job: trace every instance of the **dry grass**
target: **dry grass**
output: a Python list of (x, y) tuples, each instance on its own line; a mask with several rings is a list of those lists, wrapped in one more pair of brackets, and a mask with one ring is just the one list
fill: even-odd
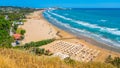
[(112, 65), (108, 64), (95, 62), (87, 63), (81, 63), (77, 62), (73, 64), (67, 64), (63, 62), (65, 61), (63, 61), (58, 58), (52, 57), (53, 58), (44, 56), (38, 56), (32, 55), (24, 51), (17, 50), (11, 49), (0, 49), (0, 68), (114, 68)]
[(6, 57), (0, 56), (0, 68), (16, 68), (17, 67), (15, 63), (16, 62), (14, 62), (8, 58)]

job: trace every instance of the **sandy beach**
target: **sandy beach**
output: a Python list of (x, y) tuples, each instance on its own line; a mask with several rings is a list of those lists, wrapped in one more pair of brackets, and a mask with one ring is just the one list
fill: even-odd
[(26, 30), (25, 37), (26, 38), (22, 41), (23, 45), (24, 43), (28, 43), (32, 41), (38, 41), (47, 39), (56, 38), (57, 38), (57, 34), (56, 36), (57, 31), (50, 25), (48, 23), (46, 20), (44, 20), (40, 13), (42, 13), (42, 11), (38, 12), (35, 12), (29, 15), (28, 14), (26, 21), (28, 22), (25, 22), (23, 26), (18, 26), (21, 28), (25, 29)]
[[(99, 55), (95, 60), (96, 61), (104, 61), (107, 56), (109, 55), (113, 55), (113, 57), (116, 56), (120, 56), (120, 53), (115, 52), (108, 50), (103, 47), (103, 48), (96, 46), (98, 44), (94, 45), (88, 42), (84, 39), (80, 38), (82, 39), (80, 39), (77, 37), (63, 30), (62, 30), (51, 24), (46, 20), (43, 18), (42, 13), (44, 11), (38, 11), (33, 13), (32, 12), (29, 16), (28, 14), (26, 21), (28, 22), (25, 22), (23, 26), (19, 26), (19, 28), (22, 28), (26, 30), (25, 37), (25, 38), (22, 42), (23, 44), (28, 43), (32, 41), (38, 41), (48, 39), (54, 38), (58, 40), (61, 40), (77, 44), (81, 44), (93, 49), (100, 50), (100, 54)], [(52, 45), (50, 44), (49, 44), (42, 47), (47, 48), (47, 46)], [(99, 43), (98, 45), (100, 45)]]

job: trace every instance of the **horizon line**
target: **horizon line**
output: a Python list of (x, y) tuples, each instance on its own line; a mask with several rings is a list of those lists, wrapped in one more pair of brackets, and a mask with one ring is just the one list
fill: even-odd
[[(74, 8), (72, 9), (76, 8), (77, 10), (77, 8), (86, 9), (105, 9), (103, 8), (108, 9), (120, 9), (120, 8), (114, 7), (57, 7), (60, 8)], [(53, 8), (57, 6), (49, 7), (30, 7), (24, 6), (26, 7), (22, 6), (0, 6), (1, 7), (12, 7), (25, 8), (33, 8), (33, 9), (37, 8), (41, 9), (48, 8)]]

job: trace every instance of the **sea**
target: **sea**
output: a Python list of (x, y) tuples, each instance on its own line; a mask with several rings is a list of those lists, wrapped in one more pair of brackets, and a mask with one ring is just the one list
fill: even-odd
[(43, 12), (43, 14), (44, 18), (48, 20), (49, 22), (58, 27), (75, 35), (79, 37), (79, 36), (83, 36), (96, 40), (96, 41), (101, 43), (106, 44), (109, 46), (117, 48), (120, 48), (120, 9), (118, 8), (71, 8), (73, 9), (57, 10), (47, 10)]

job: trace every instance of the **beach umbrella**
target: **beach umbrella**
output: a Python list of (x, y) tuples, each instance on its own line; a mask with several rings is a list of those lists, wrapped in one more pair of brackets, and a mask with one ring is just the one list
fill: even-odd
[(21, 36), (23, 35), (19, 34), (15, 34), (13, 35), (14, 39), (17, 39), (15, 40), (21, 39)]

